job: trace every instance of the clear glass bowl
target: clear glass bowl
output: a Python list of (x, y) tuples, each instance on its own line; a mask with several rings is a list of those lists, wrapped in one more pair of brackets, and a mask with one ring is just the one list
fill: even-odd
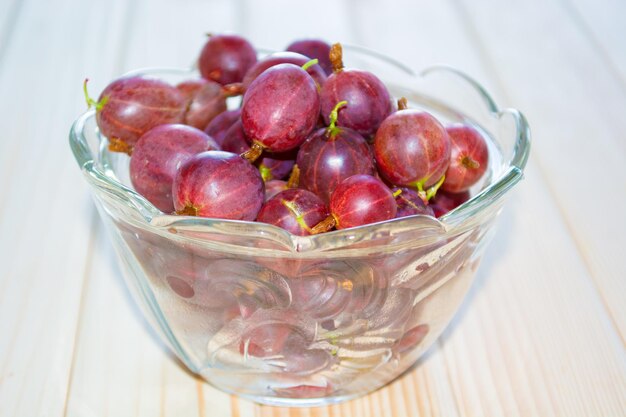
[[(345, 47), (347, 65), (374, 71), (388, 86), (394, 97), (407, 96), (411, 107), (425, 109), (444, 122), (471, 123), (489, 139), (490, 163), (486, 176), (472, 191), (473, 198), (438, 220), (427, 216), (416, 216), (308, 237), (294, 236), (280, 228), (260, 223), (165, 215), (130, 187), (127, 155), (108, 153), (107, 140), (99, 132), (91, 109), (75, 120), (69, 136), (75, 158), (90, 186), (96, 205), (113, 241), (129, 288), (158, 333), (188, 368), (219, 389), (265, 404), (307, 406), (335, 403), (376, 390), (407, 370), (445, 329), (468, 290), (506, 194), (520, 180), (528, 156), (530, 132), (522, 113), (512, 109), (500, 110), (482, 87), (461, 72), (447, 67), (432, 67), (417, 75), (401, 64), (363, 48)], [(152, 75), (174, 83), (197, 74), (193, 69), (150, 69), (133, 72)]]

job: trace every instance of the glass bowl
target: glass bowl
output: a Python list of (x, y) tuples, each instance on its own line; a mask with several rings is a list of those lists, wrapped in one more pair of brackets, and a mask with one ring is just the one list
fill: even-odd
[[(217, 388), (267, 405), (310, 406), (340, 402), (378, 389), (411, 367), (445, 329), (466, 294), (507, 193), (521, 179), (529, 151), (530, 132), (524, 116), (515, 109), (501, 110), (479, 84), (455, 69), (440, 66), (428, 68), (417, 75), (402, 64), (362, 48), (345, 47), (346, 65), (376, 72), (395, 97), (407, 96), (411, 107), (429, 111), (445, 123), (461, 122), (471, 124), (489, 139), (490, 163), (485, 177), (472, 190), (473, 198), (438, 220), (428, 216), (416, 216), (308, 237), (296, 236), (272, 225), (250, 222), (166, 215), (133, 190), (128, 177), (129, 157), (107, 151), (107, 140), (99, 132), (91, 109), (74, 121), (69, 142), (118, 254), (127, 285), (156, 331), (187, 367)], [(194, 69), (147, 69), (133, 72), (157, 77), (173, 83), (198, 75)]]

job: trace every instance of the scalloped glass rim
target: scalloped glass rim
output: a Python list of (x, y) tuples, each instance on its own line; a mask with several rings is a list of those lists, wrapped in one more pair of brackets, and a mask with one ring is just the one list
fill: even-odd
[[(344, 45), (344, 48), (375, 58), (418, 80), (437, 72), (447, 72), (457, 76), (471, 86), (482, 100), (493, 119), (499, 119), (506, 115), (511, 116), (515, 123), (515, 133), (513, 154), (502, 173), (468, 201), (438, 219), (420, 215), (386, 221), (350, 229), (338, 230), (314, 236), (297, 236), (273, 225), (253, 222), (170, 215), (164, 214), (138, 193), (124, 185), (110, 172), (105, 172), (98, 167), (83, 133), (87, 121), (95, 116), (95, 110), (89, 109), (72, 124), (69, 137), (71, 149), (79, 166), (90, 184), (132, 208), (143, 218), (142, 226), (160, 234), (165, 233), (171, 238), (176, 235), (171, 230), (178, 229), (216, 231), (255, 239), (266, 238), (282, 245), (286, 251), (280, 251), (274, 256), (284, 256), (285, 252), (298, 256), (314, 256), (332, 250), (333, 256), (346, 255), (355, 249), (342, 249), (342, 247), (383, 235), (392, 235), (413, 230), (426, 233), (415, 233), (414, 239), (401, 245), (382, 244), (385, 252), (397, 250), (409, 243), (414, 243), (419, 240), (422, 245), (445, 234), (465, 232), (474, 226), (467, 219), (485, 210), (497, 201), (523, 178), (523, 173), (530, 151), (530, 129), (526, 119), (520, 111), (512, 108), (500, 109), (490, 95), (478, 82), (459, 70), (445, 65), (430, 66), (417, 74), (402, 63), (363, 47)], [(172, 68), (145, 68), (132, 71), (124, 75), (159, 73), (164, 74), (193, 74), (193, 67), (188, 69)], [(182, 239), (203, 243), (203, 239), (186, 236)], [(276, 252), (275, 249), (254, 248), (255, 251)], [(241, 251), (248, 252), (253, 248), (241, 246)], [(236, 245), (226, 245), (232, 251)]]

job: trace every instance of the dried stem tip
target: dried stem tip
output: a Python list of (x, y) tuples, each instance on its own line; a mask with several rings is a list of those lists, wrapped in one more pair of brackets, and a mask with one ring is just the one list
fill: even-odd
[(177, 216), (178, 215), (193, 216), (197, 216), (198, 214), (198, 209), (194, 206), (189, 203), (187, 203), (187, 204), (183, 209), (176, 211)]
[(311, 234), (317, 234), (327, 232), (334, 228), (336, 226), (337, 222), (334, 216), (331, 214), (325, 219), (320, 222), (311, 229)]
[(132, 156), (133, 146), (129, 144), (125, 141), (121, 139), (117, 138), (110, 138), (108, 147), (109, 151), (114, 152), (125, 153), (130, 156)]
[(342, 47), (340, 43), (336, 43), (331, 46), (331, 48), (329, 53), (329, 57), (332, 65), (333, 71), (335, 73), (342, 71), (344, 67), (342, 59)]
[(262, 153), (264, 149), (263, 145), (259, 142), (257, 141), (253, 141), (253, 143), (250, 149), (240, 155), (242, 157), (249, 161), (250, 163), (254, 163), (260, 156)]
[(241, 83), (232, 83), (230, 84), (224, 85), (222, 88), (222, 92), (225, 98), (226, 97), (230, 97), (242, 95), (244, 91), (243, 84)]
[(480, 163), (469, 156), (465, 156), (461, 161), (462, 165), (469, 169), (476, 169), (480, 168)]
[(441, 186), (445, 180), (445, 175), (443, 175), (436, 184), (432, 186), (427, 190), (426, 191), (426, 204), (428, 204), (428, 201), (434, 197)]
[(403, 110), (408, 109), (408, 100), (404, 97), (399, 98), (397, 103), (398, 107), (398, 110)]
[(300, 172), (300, 168), (296, 165), (294, 165), (291, 173), (287, 183), (287, 188), (297, 188), (299, 184)]

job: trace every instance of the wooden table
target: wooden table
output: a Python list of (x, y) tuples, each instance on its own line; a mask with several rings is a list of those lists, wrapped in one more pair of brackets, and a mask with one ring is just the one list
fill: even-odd
[[(497, 1), (331, 1), (299, 2), (284, 0), (171, 0), (0, 0), (0, 416), (376, 416), (626, 416), (626, 4), (623, 0)], [(450, 326), (413, 372), (369, 396), (330, 408), (286, 409), (263, 407), (219, 392), (187, 372), (153, 335), (128, 295), (104, 231), (66, 142), (71, 121), (85, 109), (80, 83), (88, 75), (93, 93), (99, 91), (112, 78), (130, 69), (147, 66), (188, 66), (195, 58), (207, 32), (238, 31), (264, 47), (280, 49), (293, 38), (313, 35), (368, 46), (418, 68), (441, 61), (462, 69), (484, 83), (500, 103), (526, 112), (535, 138), (525, 181), (513, 192), (468, 298)]]

